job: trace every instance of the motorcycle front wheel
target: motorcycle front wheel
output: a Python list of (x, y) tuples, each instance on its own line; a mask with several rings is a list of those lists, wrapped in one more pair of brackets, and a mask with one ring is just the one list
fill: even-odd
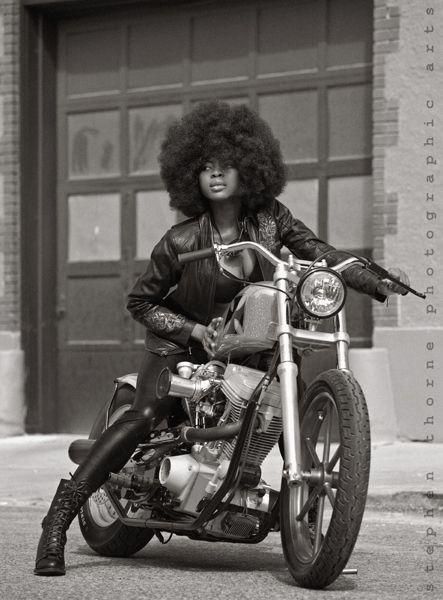
[[(78, 518), (82, 535), (89, 546), (100, 555), (118, 557), (129, 557), (143, 548), (153, 537), (154, 531), (150, 529), (129, 526), (125, 525), (119, 520), (104, 488), (99, 488), (87, 501), (80, 510)], [(106, 415), (108, 415), (108, 427), (112, 425), (125, 411), (131, 408), (134, 400), (135, 391), (129, 384), (117, 387), (111, 402), (106, 403), (96, 420), (91, 430), (89, 439), (97, 439), (106, 427)]]
[(358, 383), (351, 374), (338, 370), (329, 370), (318, 376), (309, 386), (304, 397), (300, 416), (301, 434), (301, 463), (304, 476), (303, 483), (299, 485), (289, 484), (283, 477), (280, 499), (280, 523), (283, 552), (290, 572), (298, 584), (304, 587), (318, 589), (328, 586), (339, 576), (349, 559), (358, 536), (366, 502), (369, 477), (370, 457), (370, 431), (367, 405), (362, 391)]

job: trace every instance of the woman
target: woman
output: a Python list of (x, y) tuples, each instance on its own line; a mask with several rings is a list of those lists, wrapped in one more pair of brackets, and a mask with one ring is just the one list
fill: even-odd
[[(166, 365), (173, 369), (182, 359), (204, 362), (214, 342), (220, 314), (243, 285), (220, 274), (213, 258), (183, 265), (178, 262), (177, 254), (208, 247), (216, 241), (226, 243), (241, 239), (257, 241), (276, 254), (283, 245), (300, 258), (310, 260), (333, 248), (319, 239), (303, 223), (293, 217), (287, 208), (275, 199), (285, 186), (285, 172), (279, 144), (266, 123), (247, 107), (207, 101), (168, 129), (159, 158), (162, 178), (169, 193), (171, 207), (179, 210), (189, 219), (171, 228), (156, 245), (147, 268), (129, 295), (128, 309), (136, 320), (146, 327), (146, 350), (139, 372), (134, 406), (101, 435), (85, 461), (77, 469), (70, 480), (61, 481), (45, 518), (34, 571), (36, 575), (65, 575), (64, 552), (67, 529), (88, 497), (105, 482), (111, 472), (118, 472), (128, 460), (140, 441), (144, 440), (157, 422), (173, 411), (176, 400), (168, 398), (157, 399), (155, 392), (156, 377)], [(252, 281), (265, 280), (271, 277), (272, 267), (260, 256), (248, 251), (225, 259), (224, 268), (238, 277)], [(381, 282), (366, 270), (356, 266), (347, 270), (345, 276), (349, 285), (381, 301), (388, 295), (400, 291), (391, 282)]]

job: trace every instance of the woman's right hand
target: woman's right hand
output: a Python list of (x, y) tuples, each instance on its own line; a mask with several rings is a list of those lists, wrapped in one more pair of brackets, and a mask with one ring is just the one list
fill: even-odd
[(198, 324), (194, 327), (191, 337), (201, 342), (206, 352), (211, 356), (214, 354), (216, 343), (216, 339), (218, 335), (218, 329), (224, 319), (221, 316), (216, 318), (212, 319), (210, 323), (206, 326)]
[(216, 343), (218, 335), (218, 330), (220, 326), (223, 321), (223, 317), (218, 317), (211, 320), (205, 331), (202, 342), (204, 348), (209, 356), (213, 356), (215, 352)]

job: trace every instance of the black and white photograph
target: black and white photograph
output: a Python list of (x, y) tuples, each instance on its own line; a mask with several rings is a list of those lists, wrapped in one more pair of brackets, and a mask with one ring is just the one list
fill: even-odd
[(443, 4), (434, 0), (0, 0), (0, 548), (1, 556), (0, 597), (15, 600), (142, 600), (289, 600), (440, 600), (443, 596), (443, 128)]

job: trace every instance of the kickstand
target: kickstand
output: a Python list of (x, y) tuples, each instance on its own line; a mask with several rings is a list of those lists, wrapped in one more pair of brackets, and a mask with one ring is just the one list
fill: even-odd
[(155, 530), (155, 536), (157, 537), (161, 544), (165, 545), (166, 544), (170, 541), (173, 535), (173, 533), (171, 533), (169, 537), (165, 542), (165, 540), (161, 532), (162, 531)]

